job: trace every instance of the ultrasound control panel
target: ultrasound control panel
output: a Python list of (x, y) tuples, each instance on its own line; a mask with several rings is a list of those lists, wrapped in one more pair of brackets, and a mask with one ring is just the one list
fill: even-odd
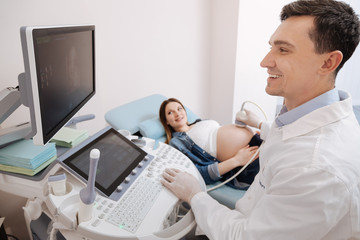
[[(72, 184), (65, 196), (55, 196), (50, 192), (46, 203), (51, 215), (63, 214), (62, 225), (66, 228), (75, 230), (83, 236), (93, 239), (119, 239), (123, 237), (127, 239), (137, 239), (157, 233), (161, 234), (163, 230), (168, 234), (167, 228), (172, 225), (177, 217), (176, 209), (181, 205), (178, 198), (163, 186), (160, 182), (164, 168), (176, 168), (188, 172), (193, 175), (203, 184), (201, 176), (190, 159), (174, 148), (164, 143), (157, 144), (154, 140), (144, 139), (146, 144), (140, 147), (129, 139), (123, 136), (113, 129), (109, 128), (100, 133), (93, 141), (89, 141), (73, 152), (63, 156), (60, 162), (61, 167), (56, 174), (64, 172), (68, 175), (68, 184)], [(88, 170), (89, 152), (94, 148), (100, 149), (100, 157), (96, 175), (95, 184), (97, 191), (97, 196), (93, 208), (93, 215), (90, 221), (80, 223), (76, 223), (76, 207), (79, 191), (86, 182)], [(63, 235), (68, 234), (64, 230)], [(177, 230), (182, 229), (177, 226)], [(70, 231), (71, 235), (75, 233)]]

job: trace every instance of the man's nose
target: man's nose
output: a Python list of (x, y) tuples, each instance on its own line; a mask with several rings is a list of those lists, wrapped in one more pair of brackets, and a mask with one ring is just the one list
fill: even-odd
[(275, 60), (274, 59), (271, 53), (271, 50), (263, 59), (260, 63), (260, 66), (264, 68), (272, 68), (276, 66)]

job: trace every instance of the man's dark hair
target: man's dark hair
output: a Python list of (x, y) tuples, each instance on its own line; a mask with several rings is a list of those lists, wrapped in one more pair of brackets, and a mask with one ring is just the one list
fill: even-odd
[(280, 17), (281, 21), (283, 21), (293, 16), (314, 16), (314, 29), (309, 32), (310, 39), (315, 43), (315, 51), (320, 54), (337, 50), (341, 51), (343, 55), (343, 59), (335, 72), (335, 77), (347, 60), (351, 57), (359, 42), (360, 36), (360, 24), (359, 19), (352, 8), (347, 4), (343, 2), (331, 0), (298, 0), (283, 7)]

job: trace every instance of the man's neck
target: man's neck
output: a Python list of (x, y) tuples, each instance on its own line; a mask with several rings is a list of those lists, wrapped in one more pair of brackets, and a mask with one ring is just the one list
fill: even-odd
[(321, 95), (335, 88), (335, 85), (333, 84), (325, 87), (321, 87), (316, 90), (317, 89), (312, 89), (311, 91), (307, 91), (302, 93), (300, 98), (298, 97), (291, 96), (287, 98), (285, 96), (284, 99), (284, 103), (288, 110), (289, 111)]

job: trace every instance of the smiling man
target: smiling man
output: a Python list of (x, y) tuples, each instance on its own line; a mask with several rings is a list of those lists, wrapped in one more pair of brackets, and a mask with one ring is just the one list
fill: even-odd
[(334, 88), (335, 80), (335, 70), (341, 62), (343, 57), (342, 51), (336, 50), (324, 53), (317, 53), (314, 42), (311, 38), (315, 17), (311, 16), (292, 16), (281, 24), (272, 36), (270, 40), (271, 50), (261, 62), (261, 66), (268, 69), (269, 76), (267, 83), (266, 92), (271, 95), (282, 96), (286, 99), (286, 107), (290, 110)]
[(294, 239), (304, 240), (325, 239), (360, 239), (360, 128), (353, 112), (351, 98), (347, 93), (335, 88), (336, 75), (343, 65), (351, 56), (359, 43), (360, 33), (359, 19), (350, 6), (342, 2), (330, 0), (298, 0), (283, 7), (281, 15), (281, 23), (269, 40), (271, 49), (261, 62), (261, 66), (267, 69), (268, 75), (265, 91), (271, 95), (284, 97), (284, 106), (273, 124), (260, 123), (258, 117), (249, 111), (246, 123), (251, 126), (261, 126), (261, 137), (265, 140), (260, 152), (260, 171), (244, 197), (237, 201), (235, 210), (230, 210), (218, 203), (200, 189), (195, 179), (188, 174), (170, 169), (164, 172), (163, 184), (171, 190), (180, 198), (190, 203), (199, 227), (210, 239)]

